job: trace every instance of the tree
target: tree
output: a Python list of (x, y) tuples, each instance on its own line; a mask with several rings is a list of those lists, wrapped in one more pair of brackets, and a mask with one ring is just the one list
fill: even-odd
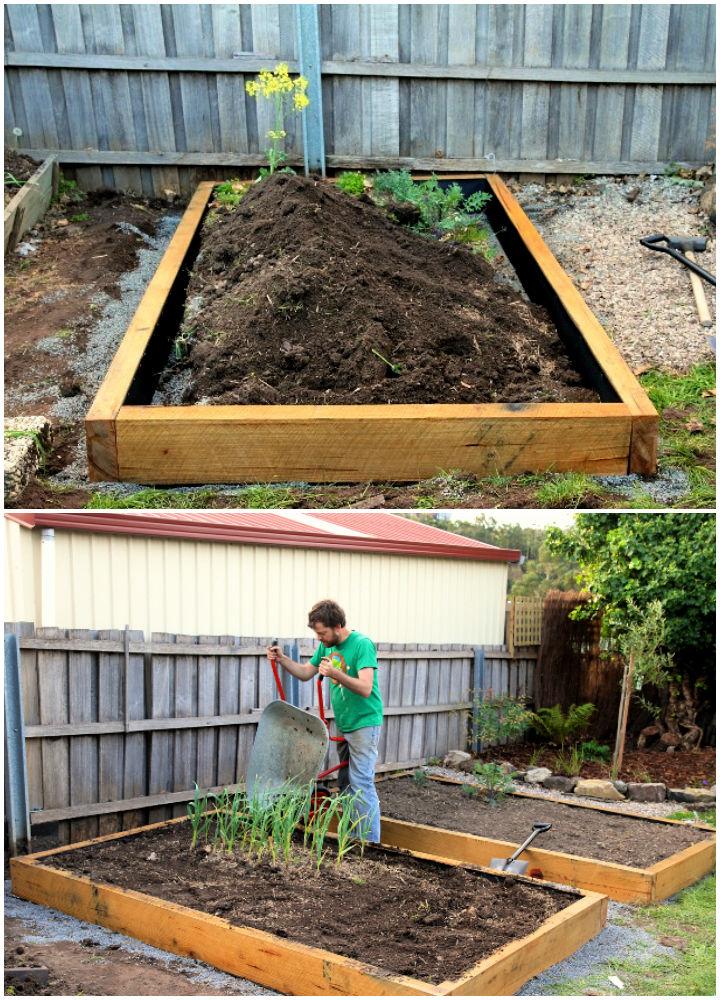
[(575, 560), (580, 564), (579, 582), (592, 596), (588, 614), (603, 609), (603, 633), (610, 639), (624, 631), (625, 624), (632, 616), (633, 605), (642, 613), (654, 600), (662, 603), (665, 615), (667, 648), (675, 651), (694, 650), (703, 658), (714, 650), (715, 594), (715, 516), (708, 514), (635, 514), (578, 514), (573, 528), (567, 531), (549, 528), (547, 538), (548, 549), (555, 555)]
[(552, 555), (545, 541), (543, 542), (536, 558), (527, 560), (522, 567), (524, 572), (513, 581), (510, 591), (513, 596), (544, 596), (551, 590), (572, 590), (576, 588), (579, 566), (574, 560)]

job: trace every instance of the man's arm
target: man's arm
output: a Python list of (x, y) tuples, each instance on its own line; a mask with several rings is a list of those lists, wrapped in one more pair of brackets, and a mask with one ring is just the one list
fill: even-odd
[(313, 678), (319, 669), (310, 663), (303, 664), (294, 661), (282, 651), (281, 646), (268, 646), (266, 650), (267, 654), (269, 660), (273, 658), (285, 669), (294, 676), (303, 681), (309, 680)]

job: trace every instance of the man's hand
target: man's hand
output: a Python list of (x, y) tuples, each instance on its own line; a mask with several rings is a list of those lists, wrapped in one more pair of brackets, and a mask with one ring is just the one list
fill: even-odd
[(342, 672), (332, 665), (332, 660), (328, 657), (323, 657), (319, 665), (318, 670), (321, 676), (337, 680), (338, 674), (342, 675)]
[(266, 654), (269, 661), (274, 659), (282, 665), (285, 666), (285, 662), (289, 659), (283, 652), (281, 647), (278, 645), (270, 645), (266, 647)]

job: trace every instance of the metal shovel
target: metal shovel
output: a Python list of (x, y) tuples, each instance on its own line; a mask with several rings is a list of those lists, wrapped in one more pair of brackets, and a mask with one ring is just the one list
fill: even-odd
[(534, 823), (532, 827), (532, 831), (530, 835), (522, 845), (508, 858), (492, 858), (490, 864), (491, 868), (520, 875), (525, 874), (529, 866), (529, 862), (516, 860), (519, 856), (531, 843), (539, 834), (545, 832), (551, 828), (552, 824), (548, 823)]

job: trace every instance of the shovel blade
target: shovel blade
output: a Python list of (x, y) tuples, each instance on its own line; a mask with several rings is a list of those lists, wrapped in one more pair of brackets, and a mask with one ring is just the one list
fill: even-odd
[(523, 875), (527, 872), (529, 866), (529, 862), (517, 860), (509, 862), (507, 859), (497, 858), (493, 858), (490, 864), (490, 868), (514, 874)]

